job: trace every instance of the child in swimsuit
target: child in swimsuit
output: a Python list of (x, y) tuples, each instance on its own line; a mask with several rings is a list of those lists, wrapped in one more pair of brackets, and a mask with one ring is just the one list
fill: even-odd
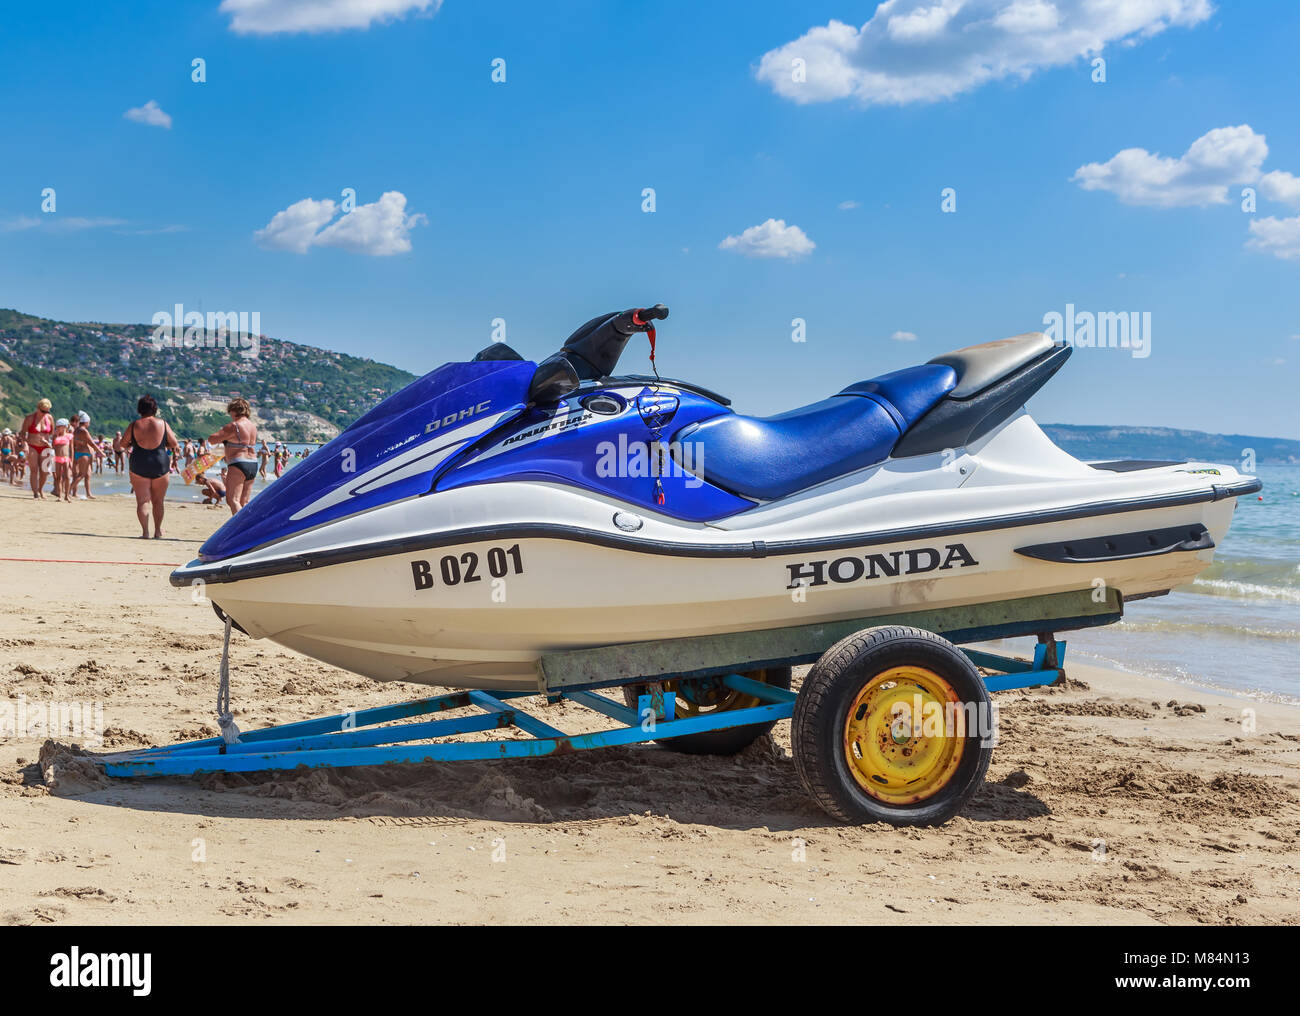
[(0, 467), (6, 480), (12, 484), (13, 478), (15, 443), (10, 428), (6, 428), (0, 435)]
[(70, 503), (70, 491), (72, 480), (72, 457), (70, 453), (73, 438), (68, 419), (61, 418), (56, 422), (54, 436), (51, 443), (54, 449), (54, 497)]
[(15, 486), (20, 486), (25, 475), (26, 469), (26, 445), (24, 436), (20, 433), (15, 435), (15, 458), (13, 482)]
[(203, 473), (197, 474), (196, 479), (200, 486), (200, 491), (205, 505), (218, 505), (226, 498), (226, 487), (224, 481), (228, 470), (222, 469), (222, 480), (210, 478)]
[(93, 460), (96, 453), (102, 453), (102, 448), (95, 440), (90, 430), (90, 419), (88, 414), (80, 412), (73, 435), (73, 460), (72, 493), (75, 497), (77, 484), (83, 483), (87, 499), (94, 499), (89, 488), (89, 482)]

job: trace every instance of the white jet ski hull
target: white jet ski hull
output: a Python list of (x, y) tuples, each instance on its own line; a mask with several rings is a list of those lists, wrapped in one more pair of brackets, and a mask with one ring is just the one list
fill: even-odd
[[(537, 688), (537, 660), (544, 652), (846, 620), (1084, 590), (1116, 589), (1127, 599), (1161, 593), (1190, 582), (1208, 565), (1227, 531), (1242, 478), (1233, 469), (1190, 464), (1118, 472), (1094, 468), (1063, 453), (1022, 412), (960, 454), (890, 461), (717, 523), (687, 523), (562, 485), (528, 482), (489, 483), (403, 500), (284, 540), (237, 559), (181, 570), (245, 631), (378, 681), (406, 681), (468, 689), (525, 690)], [(1105, 541), (1126, 534), (1145, 534), (1154, 548), (1141, 556), (1111, 556)], [(1185, 528), (1187, 549), (1162, 550), (1154, 544)]]

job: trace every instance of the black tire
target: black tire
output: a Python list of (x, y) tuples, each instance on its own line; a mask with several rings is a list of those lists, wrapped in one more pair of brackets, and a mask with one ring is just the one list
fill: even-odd
[[(828, 649), (806, 675), (792, 716), (792, 743), (795, 766), (808, 793), (830, 816), (847, 823), (885, 822), (897, 826), (943, 824), (961, 810), (982, 785), (991, 757), (994, 737), (990, 696), (973, 663), (951, 643), (934, 633), (911, 627), (891, 626), (866, 629), (844, 639)], [(975, 704), (978, 723), (968, 724), (960, 745), (962, 753), (949, 777), (929, 797), (908, 804), (882, 800), (864, 791), (850, 766), (846, 737), (848, 714), (871, 679), (895, 667), (923, 668), (945, 681), (963, 705)]]
[[(655, 740), (661, 746), (684, 754), (729, 756), (737, 754), (771, 730), (776, 725), (774, 721)], [(787, 666), (746, 672), (742, 675), (788, 691), (791, 685), (791, 668)], [(623, 687), (625, 703), (635, 710), (639, 694), (645, 694), (646, 685), (628, 685)], [(740, 695), (737, 702), (723, 708), (740, 708), (756, 704), (752, 698)], [(673, 690), (678, 681), (664, 681), (668, 690)]]

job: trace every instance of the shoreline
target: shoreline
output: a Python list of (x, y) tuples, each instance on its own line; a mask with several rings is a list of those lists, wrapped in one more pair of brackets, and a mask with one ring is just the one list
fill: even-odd
[[(1300, 709), (1300, 697), (1262, 690), (1235, 689), (1200, 679), (1180, 678), (1162, 674), (1145, 674), (1126, 663), (1098, 657), (1094, 654), (1082, 649), (1073, 649), (1066, 648), (1067, 669), (1083, 666), (1093, 669), (1160, 682), (1173, 688), (1193, 691), (1199, 694), (1224, 696), (1248, 703), (1264, 703), (1292, 709)], [(1090, 661), (1082, 664), (1070, 662), (1072, 653), (1075, 661), (1081, 656)]]
[[(1295, 707), (1079, 663), (1066, 652), (1067, 685), (996, 694), (1001, 732), (987, 781), (963, 814), (938, 829), (837, 826), (808, 801), (793, 770), (787, 722), (736, 759), (685, 756), (652, 746), (543, 759), (133, 781), (94, 779), (72, 766), (50, 784), (38, 763), (45, 737), (0, 737), (0, 921), (11, 923), (675, 923), (816, 923), (913, 921), (919, 923), (1300, 923), (1300, 742)], [(102, 704), (107, 751), (212, 734), (221, 631), (209, 608), (168, 585), (164, 566), (186, 561), (225, 517), (193, 503), (168, 502), (164, 540), (139, 541), (131, 508), (109, 497), (60, 513), (24, 497), (0, 497), (11, 556), (100, 562), (42, 565), (0, 560), (7, 610), (0, 614), (0, 702)], [(232, 644), (232, 696), (237, 722), (245, 729), (429, 695), (425, 686), (377, 684), (266, 643), (239, 638)], [(580, 733), (588, 714), (564, 704), (537, 708), (546, 722)]]

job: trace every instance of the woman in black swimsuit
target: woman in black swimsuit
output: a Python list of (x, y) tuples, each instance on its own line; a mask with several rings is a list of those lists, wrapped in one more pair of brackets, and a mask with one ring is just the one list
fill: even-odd
[(137, 406), (139, 417), (129, 425), (121, 440), (122, 448), (129, 448), (129, 477), (137, 503), (137, 516), (142, 528), (141, 538), (149, 538), (149, 518), (151, 509), (154, 523), (154, 538), (161, 538), (165, 495), (168, 485), (172, 453), (179, 451), (179, 444), (169, 425), (157, 418), (157, 404), (153, 396), (145, 395), (139, 399)]
[(227, 410), (232, 420), (207, 439), (212, 443), (223, 442), (225, 446), (225, 460), (228, 468), (226, 480), (226, 501), (233, 515), (246, 505), (252, 494), (254, 483), (258, 470), (258, 461), (254, 454), (258, 430), (251, 420), (251, 407), (245, 398), (238, 397), (228, 403)]

